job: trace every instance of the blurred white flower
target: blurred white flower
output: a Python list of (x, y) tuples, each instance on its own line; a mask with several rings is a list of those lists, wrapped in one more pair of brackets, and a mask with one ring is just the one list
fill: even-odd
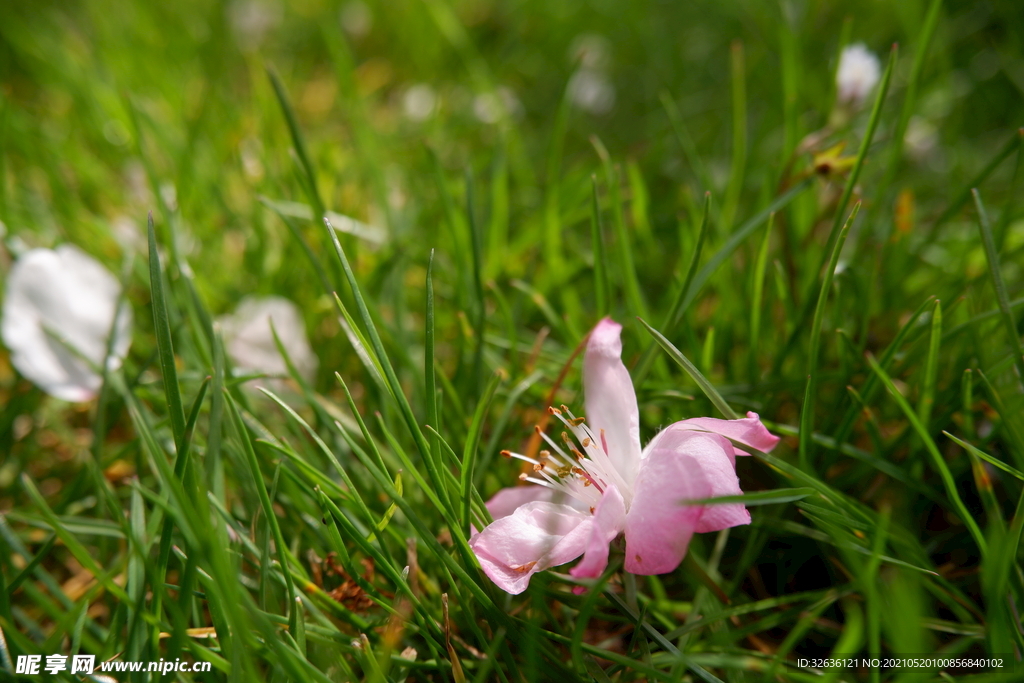
[(920, 117), (915, 116), (910, 119), (904, 138), (904, 143), (908, 153), (914, 160), (920, 161), (925, 158), (938, 146), (938, 131), (935, 125)]
[(234, 313), (220, 320), (227, 352), (238, 369), (247, 372), (259, 372), (272, 375), (287, 375), (287, 367), (275, 344), (271, 324), (282, 344), (299, 373), (306, 379), (311, 379), (316, 372), (318, 361), (308, 342), (302, 317), (294, 303), (281, 297), (272, 296), (263, 298), (245, 298)]
[(616, 94), (614, 86), (605, 74), (586, 68), (580, 68), (571, 78), (567, 86), (571, 102), (577, 107), (592, 114), (599, 115), (607, 113), (614, 106)]
[(373, 21), (373, 16), (370, 9), (365, 3), (358, 0), (353, 0), (348, 2), (341, 8), (340, 15), (340, 19), (343, 29), (354, 37), (361, 37), (367, 34), (372, 27)]
[(276, 2), (272, 0), (236, 0), (228, 6), (229, 21), (239, 46), (244, 51), (253, 51), (257, 49), (267, 36), (281, 21), (283, 13), (282, 7)]
[(126, 301), (117, 312), (121, 289), (118, 280), (95, 260), (72, 245), (61, 245), (56, 250), (31, 249), (17, 260), (8, 275), (3, 309), (2, 338), (11, 353), (11, 362), (20, 373), (54, 397), (73, 402), (85, 401), (95, 396), (103, 381), (99, 373), (106, 357), (109, 335), (114, 328), (114, 339), (106, 367), (111, 370), (119, 368), (131, 344), (131, 310)]
[(880, 76), (880, 63), (876, 55), (869, 50), (862, 42), (845, 47), (841, 54), (836, 77), (839, 102), (860, 108), (879, 80)]
[(263, 147), (261, 142), (258, 138), (252, 137), (248, 137), (243, 140), (240, 145), (240, 155), (243, 171), (248, 178), (253, 181), (258, 181), (262, 179), (264, 175), (264, 167), (262, 162), (263, 152)]
[(513, 90), (507, 86), (500, 86), (496, 90), (476, 95), (473, 100), (473, 113), (478, 121), (488, 124), (495, 124), (507, 118), (520, 118), (523, 113), (523, 106)]
[(473, 99), (473, 109), (475, 117), (482, 123), (491, 124), (496, 123), (502, 118), (503, 110), (503, 104), (499, 96), (496, 93), (491, 92), (479, 94)]
[(128, 216), (122, 214), (114, 218), (111, 223), (112, 232), (115, 239), (124, 251), (129, 254), (146, 254), (148, 247), (147, 237), (135, 220)]
[(500, 86), (497, 91), (503, 105), (508, 116), (515, 118), (521, 118), (524, 112), (523, 106), (521, 102), (513, 89), (507, 86)]
[(437, 97), (433, 88), (429, 84), (419, 83), (408, 88), (402, 98), (402, 104), (403, 112), (407, 118), (413, 121), (422, 121), (430, 117), (435, 111), (437, 104)]

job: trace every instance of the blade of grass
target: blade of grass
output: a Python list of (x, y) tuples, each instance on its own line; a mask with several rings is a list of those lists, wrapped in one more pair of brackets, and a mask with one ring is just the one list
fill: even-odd
[(999, 469), (1024, 482), (1024, 473), (1008, 465), (995, 457), (988, 454), (969, 443), (958, 438), (946, 431), (942, 433), (952, 440), (977, 458), (984, 460)]
[(637, 275), (633, 253), (632, 239), (627, 228), (622, 204), (619, 175), (605, 146), (595, 134), (590, 139), (591, 144), (595, 149), (602, 164), (611, 205), (611, 210), (616, 239), (616, 250), (620, 259), (619, 267), (626, 300), (630, 313), (646, 318), (646, 309)]
[(157, 342), (159, 362), (161, 370), (167, 407), (175, 443), (184, 443), (186, 429), (184, 412), (178, 382), (168, 314), (167, 302), (163, 285), (161, 265), (156, 243), (152, 213), (148, 217), (149, 270), (154, 326)]
[(545, 263), (551, 272), (557, 273), (564, 272), (562, 246), (562, 223), (560, 203), (561, 191), (561, 169), (570, 113), (571, 97), (568, 85), (564, 91), (554, 118), (554, 122), (546, 164), (546, 174), (544, 212), (543, 250)]
[[(930, 296), (913, 312), (882, 354), (880, 364), (883, 369), (888, 370), (900, 349), (904, 341), (930, 304), (934, 301), (934, 297)], [(836, 443), (844, 443), (848, 438), (854, 426), (860, 407), (857, 402), (852, 402), (836, 433)], [(872, 374), (868, 378), (860, 392), (864, 406), (872, 401), (879, 386), (878, 376)]]
[(484, 391), (477, 405), (469, 431), (469, 435), (465, 443), (461, 465), (460, 479), (461, 497), (460, 520), (467, 533), (467, 539), (471, 533), (472, 521), (470, 514), (471, 493), (476, 487), (474, 480), (474, 468), (477, 457), (477, 453), (484, 429), (484, 423), (492, 400), (498, 388), (506, 377), (504, 371), (499, 369), (492, 377)]
[(678, 309), (682, 311), (686, 310), (706, 282), (714, 273), (758, 227), (762, 225), (772, 213), (777, 213), (792, 202), (794, 198), (810, 187), (813, 179), (808, 178), (796, 184), (743, 224), (732, 233), (727, 241), (696, 274)]
[(1019, 128), (992, 159), (967, 185), (950, 203), (946, 210), (935, 220), (930, 229), (927, 238), (928, 242), (934, 241), (939, 228), (951, 219), (970, 201), (975, 188), (980, 187), (983, 183), (1004, 160), (1020, 149), (1024, 136), (1024, 128)]
[[(345, 253), (329, 220), (325, 218), (324, 222), (328, 230), (337, 255), (356, 302), (359, 313), (370, 339), (373, 350), (382, 367), (388, 387), (397, 403), (418, 450), (425, 461), (430, 460), (430, 447), (425, 438), (396, 374), (386, 353)], [(440, 488), (442, 484), (439, 478), (433, 482), (435, 488)]]
[(789, 488), (766, 491), (761, 491), (732, 496), (726, 496), (684, 501), (680, 504), (693, 505), (708, 505), (742, 503), (747, 506), (755, 506), (786, 503), (801, 500), (812, 495), (817, 495), (816, 490), (809, 488)]
[(1001, 431), (1005, 431), (1010, 446), (1009, 451), (1016, 461), (1018, 469), (1024, 470), (1024, 431), (1003, 400), (999, 392), (982, 370), (979, 368), (975, 370), (982, 381), (982, 385), (985, 390), (989, 403), (999, 416), (1001, 420)]
[[(821, 257), (819, 267), (815, 272), (819, 272), (831, 256), (843, 224), (843, 216), (851, 199), (879, 123), (884, 102), (891, 80), (898, 54), (898, 46), (893, 44), (888, 61), (879, 86), (866, 130), (835, 211), (834, 220)], [(782, 350), (776, 357), (772, 372), (773, 375), (778, 375), (785, 359), (795, 346), (796, 341), (812, 312), (811, 306), (814, 298), (808, 293), (794, 329)]]
[(248, 432), (242, 420), (238, 407), (230, 394), (226, 394), (226, 403), (237, 437), (241, 443), (244, 457), (254, 483), (266, 519), (274, 538), (279, 561), (287, 587), (284, 604), (291, 628), (294, 633), (296, 613), (293, 602), (296, 594), (286, 554), (287, 546), (271, 500)]
[(591, 236), (594, 264), (595, 289), (597, 312), (598, 317), (603, 317), (610, 314), (610, 288), (607, 270), (607, 264), (602, 225), (597, 182), (595, 175), (591, 175), (592, 195), (591, 228)]
[(818, 359), (820, 351), (820, 338), (825, 308), (839, 257), (850, 228), (862, 205), (858, 201), (843, 225), (833, 247), (831, 255), (823, 274), (821, 288), (818, 296), (810, 332), (810, 348), (807, 367), (807, 379), (801, 413), (799, 447), (799, 466), (810, 473), (814, 469), (811, 460), (811, 448), (818, 376)]
[(932, 0), (921, 26), (916, 42), (912, 67), (906, 85), (903, 103), (900, 112), (898, 121), (891, 139), (891, 150), (887, 170), (880, 187), (889, 188), (894, 186), (894, 181), (899, 171), (907, 128), (914, 111), (917, 100), (917, 93), (928, 53), (935, 31), (943, 2), (939, 0)]
[[(174, 467), (174, 475), (180, 481), (185, 482), (185, 473), (189, 463), (189, 456), (192, 436), (211, 378), (207, 377), (202, 383), (190, 411), (182, 442), (178, 444)], [(159, 543), (158, 559), (156, 564), (157, 576), (155, 580), (156, 585), (163, 585), (167, 572), (170, 556), (173, 526), (173, 521), (171, 516), (164, 517)], [(154, 591), (153, 604), (153, 614), (160, 614), (161, 599), (164, 591)]]
[(774, 212), (769, 215), (763, 239), (756, 258), (753, 276), (753, 290), (751, 302), (750, 335), (748, 362), (749, 381), (756, 385), (759, 379), (759, 372), (757, 359), (761, 327), (762, 311), (764, 292), (765, 276), (767, 265), (770, 241), (775, 216)]
[[(435, 320), (435, 313), (432, 275), (433, 277), (434, 250), (430, 249), (425, 286), (426, 291), (425, 302), (425, 327), (424, 380), (428, 425), (439, 426), (438, 396), (435, 378)], [(441, 479), (439, 474), (441, 457), (439, 440), (435, 437), (431, 441), (429, 452), (424, 454), (432, 483), (436, 486)], [(438, 496), (447, 510), (452, 510), (447, 488), (443, 487), (438, 490)]]
[(956, 486), (956, 482), (945, 461), (931, 437), (907, 401), (893, 383), (889, 376), (874, 357), (869, 354), (867, 360), (871, 368), (884, 385), (924, 443), (945, 486), (948, 497), (971, 534), (980, 552), (984, 557), (987, 547), (984, 536), (970, 512), (960, 497)]
[(307, 151), (300, 127), (284, 86), (275, 70), (268, 65), (266, 71), (274, 91), (275, 95), (286, 121), (295, 151), (305, 176), (304, 186), (315, 211), (314, 223), (325, 215), (326, 206), (322, 199), (318, 188), (315, 171)]
[(683, 151), (689, 165), (698, 180), (699, 186), (706, 193), (711, 191), (712, 181), (702, 161), (687, 127), (678, 107), (667, 90), (663, 90), (659, 97), (674, 133)]
[(1017, 378), (1020, 385), (1024, 389), (1024, 350), (1017, 330), (1017, 326), (1010, 308), (1006, 285), (1001, 272), (999, 255), (996, 249), (988, 217), (977, 189), (971, 189), (978, 216), (978, 223), (993, 285), (1014, 356), (1017, 372)]
[[(130, 609), (138, 609), (139, 605), (100, 567), (92, 557), (85, 545), (73, 534), (68, 531), (47, 503), (26, 472), (21, 474), (21, 481), (23, 489), (47, 522), (55, 534), (81, 566), (87, 571), (109, 592)], [(155, 618), (142, 610), (148, 621), (155, 623)]]
[(924, 427), (928, 428), (934, 401), (938, 367), (938, 358), (942, 334), (942, 317), (941, 300), (936, 300), (933, 308), (928, 353), (925, 365), (923, 386), (918, 406), (918, 417)]
[[(663, 322), (662, 326), (668, 334), (678, 323), (688, 305), (687, 298), (697, 271), (704, 242), (709, 228), (711, 201), (711, 193), (706, 191), (701, 222), (696, 243), (681, 287)], [(655, 357), (657, 346), (653, 341), (648, 347), (633, 374), (635, 385), (640, 386), (652, 367)]]
[(658, 345), (662, 347), (669, 357), (683, 368), (717, 409), (728, 419), (736, 419), (740, 417), (728, 404), (714, 387), (686, 357), (666, 338), (642, 319), (638, 320), (654, 338)]
[(732, 108), (732, 154), (729, 179), (722, 204), (719, 226), (724, 233), (730, 232), (734, 221), (742, 190), (746, 164), (748, 142), (747, 137), (747, 112), (744, 51), (742, 42), (737, 39), (732, 42), (730, 52)]
[(471, 309), (473, 318), (474, 350), (472, 372), (472, 387), (478, 386), (481, 380), (484, 343), (484, 331), (486, 316), (486, 306), (483, 287), (482, 276), (484, 265), (484, 257), (481, 242), (480, 229), (477, 222), (474, 201), (473, 178), (471, 169), (467, 168), (465, 176), (466, 196), (466, 210), (468, 219), (466, 225), (469, 232), (472, 262), (473, 305)]

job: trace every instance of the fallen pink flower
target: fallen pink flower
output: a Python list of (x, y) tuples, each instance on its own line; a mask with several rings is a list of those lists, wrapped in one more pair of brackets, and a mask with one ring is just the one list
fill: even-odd
[(625, 570), (639, 575), (660, 574), (673, 571), (684, 558), (693, 533), (709, 532), (750, 523), (750, 514), (742, 504), (686, 505), (683, 501), (742, 494), (735, 470), (735, 455), (750, 455), (732, 442), (764, 452), (770, 451), (780, 439), (770, 434), (752, 411), (743, 419), (694, 418), (674, 423), (658, 433), (642, 451), (639, 439), (639, 413), (631, 379), (621, 360), (621, 325), (605, 317), (591, 332), (586, 349), (583, 374), (587, 419), (575, 416), (565, 408), (549, 410), (566, 426), (561, 445), (542, 434), (551, 450), (541, 452), (537, 459), (507, 451), (502, 454), (532, 463), (534, 474), (519, 477), (537, 486), (506, 488), (486, 503), (495, 521), (468, 541), (488, 577), (509, 594), (523, 593), (534, 573), (584, 557), (569, 573), (578, 578), (597, 578), (607, 568), (610, 543), (622, 532), (625, 536)]

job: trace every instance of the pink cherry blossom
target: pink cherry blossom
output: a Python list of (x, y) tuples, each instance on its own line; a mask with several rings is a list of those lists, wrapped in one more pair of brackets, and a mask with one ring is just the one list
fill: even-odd
[(535, 459), (522, 454), (504, 453), (533, 464), (533, 475), (519, 477), (535, 485), (503, 489), (486, 504), (495, 521), (468, 541), (487, 576), (511, 595), (523, 592), (535, 572), (583, 558), (569, 573), (578, 578), (596, 578), (607, 568), (611, 541), (625, 534), (625, 570), (637, 574), (659, 574), (673, 571), (684, 558), (693, 533), (709, 532), (749, 523), (751, 517), (743, 504), (687, 505), (684, 501), (742, 494), (735, 470), (735, 455), (749, 455), (733, 442), (767, 453), (780, 439), (770, 434), (752, 411), (743, 419), (694, 418), (674, 423), (657, 434), (643, 450), (640, 445), (638, 407), (630, 376), (621, 359), (620, 325), (605, 317), (591, 332), (585, 353), (583, 376), (587, 418), (574, 416), (567, 408), (549, 410), (566, 426), (561, 445), (542, 434), (549, 447)]

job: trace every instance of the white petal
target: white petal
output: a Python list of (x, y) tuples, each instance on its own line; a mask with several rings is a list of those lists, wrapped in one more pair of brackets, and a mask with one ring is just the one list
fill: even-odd
[[(101, 377), (95, 369), (102, 366), (106, 355), (108, 335), (114, 325), (115, 311), (121, 291), (118, 281), (101, 264), (71, 245), (62, 245), (55, 250), (35, 249), (24, 254), (13, 266), (8, 277), (3, 311), (2, 334), (5, 345), (10, 349), (12, 364), (25, 376), (51, 395), (69, 401), (84, 401), (94, 396), (101, 383)], [(111, 355), (107, 362), (109, 370), (119, 367), (130, 346), (131, 311), (125, 302), (117, 321)]]
[(280, 297), (247, 298), (239, 305), (234, 314), (221, 319), (226, 348), (231, 359), (240, 370), (277, 375), (287, 375), (287, 367), (275, 344), (270, 322), (293, 363), (304, 378), (311, 379), (316, 372), (318, 361), (309, 344), (300, 312), (292, 302)]

